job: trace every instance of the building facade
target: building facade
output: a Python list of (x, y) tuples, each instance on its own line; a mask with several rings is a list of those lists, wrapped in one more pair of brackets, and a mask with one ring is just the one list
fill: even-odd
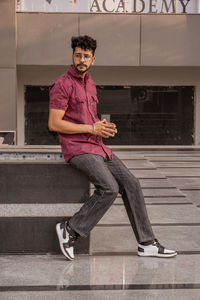
[(112, 145), (153, 145), (196, 146), (200, 145), (200, 39), (199, 30), (200, 26), (199, 1), (169, 0), (154, 0), (144, 1), (140, 0), (122, 1), (105, 0), (87, 1), (73, 0), (47, 0), (37, 1), (25, 0), (21, 1), (9, 0), (2, 0), (0, 4), (0, 26), (1, 30), (0, 57), (0, 100), (1, 104), (0, 117), (0, 144), (12, 144), (12, 138), (17, 146), (22, 147), (58, 145), (57, 135), (49, 132), (47, 127), (48, 111), (48, 88), (58, 76), (65, 72), (71, 61), (72, 52), (70, 46), (71, 36), (88, 34), (97, 39), (98, 45), (96, 56), (96, 61), (90, 72), (97, 86), (98, 96), (100, 101), (98, 106), (99, 118), (106, 118), (116, 123), (119, 132), (115, 139), (106, 142)]

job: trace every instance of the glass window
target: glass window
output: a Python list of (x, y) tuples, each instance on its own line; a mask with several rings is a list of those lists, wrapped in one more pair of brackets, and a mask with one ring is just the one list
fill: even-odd
[[(169, 87), (163, 86), (97, 86), (99, 102), (98, 107), (98, 115), (100, 119), (106, 118), (109, 121), (116, 123), (118, 130), (118, 134), (113, 138), (105, 139), (104, 142), (110, 145), (193, 145), (194, 141), (194, 88), (189, 86), (188, 87), (174, 86)], [(38, 86), (26, 86), (25, 93), (25, 143), (28, 145), (55, 145), (59, 144), (57, 134), (49, 131), (48, 126), (49, 90), (47, 86), (42, 87)]]
[(119, 132), (114, 139), (105, 140), (105, 143), (115, 145), (193, 145), (194, 122), (193, 118), (194, 112), (194, 87), (165, 87), (131, 86), (127, 87), (123, 86), (98, 86), (99, 107), (98, 110), (100, 119), (106, 113), (110, 121), (116, 123)]

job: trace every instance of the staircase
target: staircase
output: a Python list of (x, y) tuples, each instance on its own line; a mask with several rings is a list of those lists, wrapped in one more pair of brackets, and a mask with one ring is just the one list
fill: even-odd
[[(11, 152), (1, 151), (0, 158), (0, 187), (1, 191), (0, 202), (0, 235), (2, 242), (0, 248), (0, 253), (60, 253), (54, 226), (59, 221), (74, 214), (81, 206), (83, 202), (83, 196), (93, 192), (94, 188), (84, 175), (66, 165), (60, 153), (53, 151), (47, 152)], [(120, 150), (114, 152), (140, 181), (149, 215), (155, 234), (159, 241), (169, 248), (176, 249), (181, 253), (200, 253), (200, 245), (193, 236), (199, 237), (200, 232), (200, 213), (199, 209), (200, 201), (198, 196), (200, 192), (200, 151), (168, 150)], [(87, 239), (80, 239), (76, 246), (76, 253), (103, 255), (113, 254), (117, 255), (124, 254), (135, 254), (137, 250), (137, 244), (132, 230), (120, 195), (119, 194), (114, 203), (90, 234)]]

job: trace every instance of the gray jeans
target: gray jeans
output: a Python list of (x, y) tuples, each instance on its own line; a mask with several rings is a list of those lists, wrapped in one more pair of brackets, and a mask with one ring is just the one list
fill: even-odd
[(113, 203), (119, 193), (121, 194), (130, 222), (138, 242), (146, 242), (154, 239), (154, 235), (152, 229), (147, 213), (143, 194), (138, 180), (128, 169), (117, 156), (113, 154), (113, 160), (105, 160), (102, 156), (93, 154), (81, 154), (83, 155), (74, 156), (69, 162), (71, 166), (83, 172), (95, 186), (95, 190), (92, 196), (86, 199), (83, 205), (77, 213), (76, 213), (70, 218), (69, 225), (72, 229), (85, 238), (92, 229), (99, 221)]

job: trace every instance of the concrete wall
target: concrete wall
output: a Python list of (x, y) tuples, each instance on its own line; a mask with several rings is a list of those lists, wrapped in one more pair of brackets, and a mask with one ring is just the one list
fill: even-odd
[(15, 28), (15, 0), (1, 0), (0, 3), (0, 59), (0, 115), (0, 131), (15, 130), (16, 128), (16, 51)]
[[(0, 33), (4, 41), (0, 45), (0, 103), (1, 107), (0, 114), (0, 130), (16, 130), (16, 112), (17, 117), (18, 145), (24, 146), (24, 85), (32, 84), (43, 85), (49, 85), (61, 74), (67, 69), (67, 65), (71, 63), (71, 55), (70, 40), (72, 35), (87, 34), (94, 36), (98, 42), (95, 65), (91, 70), (93, 78), (97, 84), (140, 85), (188, 85), (199, 86), (200, 78), (200, 58), (199, 54), (200, 44), (200, 38), (198, 31), (200, 24), (200, 15), (143, 15), (97, 14), (39, 13), (15, 13), (15, 0), (1, 0), (0, 5)], [(199, 113), (200, 91), (197, 87), (196, 94), (195, 126), (196, 130), (195, 144), (200, 145)], [(16, 109), (16, 63), (17, 65), (17, 85), (18, 89)], [(17, 29), (17, 39), (14, 33)]]
[(200, 58), (199, 54), (200, 46), (200, 37), (199, 33), (200, 23), (200, 15), (155, 15), (157, 16), (150, 15), (142, 16), (141, 37), (141, 65), (146, 66), (200, 66)]
[(68, 14), (28, 13), (17, 13), (17, 36), (18, 40), (17, 55), (17, 65), (64, 65), (71, 61), (70, 39), (72, 35), (84, 34), (88, 34), (95, 37), (98, 42), (97, 55), (98, 59), (95, 65), (102, 66), (200, 66), (200, 58), (199, 54), (200, 44), (200, 37), (199, 33), (200, 21), (200, 15), (132, 15), (110, 14)]
[(17, 65), (64, 65), (71, 62), (71, 53), (70, 40), (72, 35), (78, 35), (78, 15), (62, 14), (22, 13), (17, 13), (17, 38), (18, 42), (17, 49)]

